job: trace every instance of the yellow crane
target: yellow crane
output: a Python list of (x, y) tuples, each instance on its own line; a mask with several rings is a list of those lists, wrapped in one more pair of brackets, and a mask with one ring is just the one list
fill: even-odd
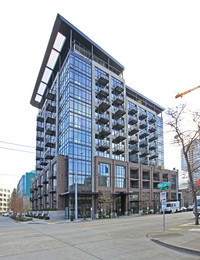
[(177, 98), (181, 97), (182, 99), (183, 95), (184, 95), (190, 92), (199, 88), (200, 88), (200, 86), (196, 86), (198, 87), (195, 87), (186, 91), (176, 95), (175, 98)]

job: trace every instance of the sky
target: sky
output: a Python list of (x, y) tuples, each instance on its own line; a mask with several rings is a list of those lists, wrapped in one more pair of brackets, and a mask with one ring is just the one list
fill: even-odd
[[(11, 189), (15, 188), (21, 176), (35, 168), (36, 119), (37, 109), (30, 105), (30, 100), (53, 26), (58, 12), (65, 18), (105, 50), (125, 67), (124, 76), (126, 84), (155, 102), (165, 108), (174, 106), (185, 102), (195, 109), (199, 108), (200, 89), (194, 91), (180, 99), (175, 99), (176, 94), (200, 85), (200, 15), (200, 0), (150, 0), (113, 0), (105, 1), (87, 0), (65, 1), (59, 0), (55, 1), (49, 0), (36, 1), (11, 0), (1, 2), (0, 17), (0, 29), (1, 33), (0, 50), (0, 68), (1, 78), (0, 91), (1, 99), (0, 106), (1, 116), (0, 139), (0, 183)], [(164, 132), (165, 146), (165, 169), (180, 169), (180, 148), (173, 147), (170, 143), (170, 136)]]

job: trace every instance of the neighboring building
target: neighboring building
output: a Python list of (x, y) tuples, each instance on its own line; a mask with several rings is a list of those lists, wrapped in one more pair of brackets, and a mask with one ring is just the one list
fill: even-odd
[[(195, 184), (200, 178), (200, 140), (195, 140), (192, 144), (189, 150), (188, 154), (189, 160), (191, 167), (192, 170), (194, 170), (193, 175), (193, 180)], [(183, 150), (181, 150), (181, 170), (186, 171), (187, 171), (187, 166), (186, 161), (184, 157)]]
[(19, 181), (18, 185), (17, 186), (17, 192), (19, 196), (23, 198), (23, 201), (24, 205), (31, 205), (30, 200), (30, 191), (31, 185), (36, 176), (36, 175), (35, 171), (30, 171), (32, 172), (27, 172), (23, 175)]
[(10, 190), (5, 188), (3, 185), (0, 185), (0, 215), (4, 214), (5, 212), (9, 212), (10, 210), (10, 199), (11, 193), (10, 195)]
[(31, 191), (32, 209), (39, 210), (53, 208), (66, 211), (67, 218), (74, 216), (75, 177), (77, 172), (78, 202), (78, 217), (88, 216), (97, 217), (99, 212), (98, 197), (102, 192), (110, 192), (114, 196), (111, 211), (120, 214), (125, 214), (145, 209), (159, 210), (159, 190), (156, 185), (161, 182), (170, 181), (171, 185), (167, 193), (168, 200), (176, 200), (176, 184), (177, 172), (164, 170), (163, 141), (163, 130), (162, 107), (126, 85), (123, 76), (124, 67), (95, 43), (62, 17), (58, 14), (47, 48), (31, 99), (31, 104), (39, 109), (36, 131), (36, 166), (37, 176), (33, 183)]

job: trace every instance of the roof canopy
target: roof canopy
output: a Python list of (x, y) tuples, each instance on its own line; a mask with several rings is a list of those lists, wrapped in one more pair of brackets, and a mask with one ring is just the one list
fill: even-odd
[(59, 70), (69, 49), (71, 45), (71, 42), (76, 41), (86, 48), (87, 50), (91, 50), (93, 57), (93, 55), (99, 58), (106, 63), (110, 63), (108, 64), (121, 74), (124, 70), (124, 66), (122, 65), (112, 57), (99, 46), (85, 35), (79, 30), (60, 15), (58, 14), (54, 25), (44, 57), (42, 63), (38, 76), (31, 99), (30, 103), (34, 106), (38, 108), (42, 107), (44, 100), (43, 96), (46, 91), (49, 84), (53, 82), (55, 76)]

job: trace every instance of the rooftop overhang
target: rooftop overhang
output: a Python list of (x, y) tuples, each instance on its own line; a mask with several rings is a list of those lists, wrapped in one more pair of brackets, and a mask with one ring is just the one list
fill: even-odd
[(42, 107), (44, 100), (45, 93), (47, 89), (48, 85), (51, 85), (65, 58), (66, 54), (70, 47), (70, 43), (75, 40), (89, 50), (91, 50), (93, 54), (113, 67), (120, 73), (122, 73), (125, 67), (112, 57), (99, 46), (79, 30), (60, 15), (58, 14), (55, 22), (53, 28), (42, 63), (36, 82), (31, 99), (30, 104), (38, 108)]
[(164, 108), (153, 101), (149, 99), (140, 93), (133, 89), (127, 86), (126, 87), (126, 92), (127, 96), (131, 98), (141, 104), (147, 107), (156, 113), (157, 115), (161, 113), (166, 109)]

